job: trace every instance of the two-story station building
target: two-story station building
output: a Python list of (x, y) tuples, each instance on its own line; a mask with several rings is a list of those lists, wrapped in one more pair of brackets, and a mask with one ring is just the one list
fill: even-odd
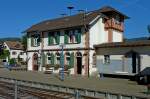
[(25, 31), (26, 32), (28, 37), (27, 42), (27, 57), (28, 70), (39, 71), (45, 71), (44, 67), (47, 65), (51, 65), (59, 68), (55, 68), (56, 72), (59, 69), (60, 65), (61, 47), (59, 45), (63, 43), (65, 45), (64, 50), (64, 60), (65, 68), (68, 68), (71, 72), (71, 74), (73, 74), (90, 75), (96, 71), (96, 60), (95, 51), (93, 45), (102, 44), (100, 43), (117, 42), (122, 42), (123, 40), (124, 24), (124, 20), (128, 18), (128, 17), (115, 9), (107, 6), (97, 10), (84, 13), (80, 13), (73, 15), (44, 21), (34, 25)]

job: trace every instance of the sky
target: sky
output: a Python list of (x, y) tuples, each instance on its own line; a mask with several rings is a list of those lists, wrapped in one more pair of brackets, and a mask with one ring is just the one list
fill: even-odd
[(67, 6), (71, 5), (75, 7), (72, 11), (72, 15), (78, 12), (77, 10), (81, 10), (81, 9), (89, 11), (98, 9), (104, 6), (111, 6), (115, 8), (130, 17), (130, 19), (125, 20), (125, 28), (124, 35), (125, 33), (125, 38), (133, 38), (149, 36), (149, 34), (147, 30), (147, 25), (150, 24), (150, 8), (149, 3), (150, 5), (150, 0), (0, 0), (0, 38), (9, 37), (20, 37), (24, 34), (22, 32), (31, 26), (35, 24), (44, 20), (56, 18), (61, 17), (61, 14), (64, 13), (69, 14), (69, 9), (68, 11)]

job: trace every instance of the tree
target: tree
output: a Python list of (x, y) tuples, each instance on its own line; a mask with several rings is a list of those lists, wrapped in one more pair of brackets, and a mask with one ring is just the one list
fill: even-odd
[(2, 54), (0, 56), (1, 59), (4, 59), (8, 57), (9, 60), (10, 56), (9, 58), (10, 55), (9, 50), (3, 49)]
[(23, 34), (21, 41), (23, 45), (24, 50), (28, 49), (27, 48), (27, 34), (25, 34), (24, 36)]

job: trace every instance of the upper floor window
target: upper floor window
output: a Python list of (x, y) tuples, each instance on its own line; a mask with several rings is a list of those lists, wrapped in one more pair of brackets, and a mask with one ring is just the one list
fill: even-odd
[(38, 47), (36, 46), (40, 46), (40, 40), (41, 42), (40, 34), (35, 34), (31, 36), (31, 46)]
[(50, 45), (59, 44), (60, 42), (60, 33), (58, 32), (50, 32), (48, 35), (48, 45)]
[(120, 24), (121, 20), (120, 16), (118, 15), (116, 15), (115, 19), (115, 23)]
[(70, 43), (79, 43), (77, 44), (81, 43), (81, 29), (78, 29), (74, 30), (69, 30), (65, 31), (64, 41), (65, 39), (64, 43), (65, 41), (65, 44)]
[(23, 52), (20, 52), (20, 55), (23, 55)]
[(17, 54), (14, 50), (12, 53), (12, 55), (16, 55)]

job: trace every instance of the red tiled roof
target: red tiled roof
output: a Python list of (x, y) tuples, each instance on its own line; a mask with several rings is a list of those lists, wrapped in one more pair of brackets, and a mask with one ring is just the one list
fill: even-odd
[[(121, 15), (122, 17), (123, 15), (125, 19), (126, 18), (128, 17), (115, 9), (111, 7), (106, 6), (102, 8), (101, 9), (89, 12), (85, 14), (83, 13), (77, 14), (72, 16), (68, 16), (55, 19), (47, 20), (39, 23), (32, 26), (24, 32), (44, 31), (53, 30), (67, 28), (75, 27), (80, 26), (87, 25), (99, 15), (104, 13), (105, 12), (112, 11), (110, 12), (115, 12)], [(105, 16), (104, 14), (103, 16)]]
[(96, 48), (110, 48), (114, 47), (112, 48), (117, 47), (130, 47), (143, 46), (150, 46), (150, 40), (142, 40), (138, 41), (134, 41), (122, 42), (117, 42), (109, 43), (105, 43), (93, 46)]
[(23, 50), (23, 44), (22, 46), (21, 42), (15, 41), (7, 41), (5, 42), (10, 49)]

